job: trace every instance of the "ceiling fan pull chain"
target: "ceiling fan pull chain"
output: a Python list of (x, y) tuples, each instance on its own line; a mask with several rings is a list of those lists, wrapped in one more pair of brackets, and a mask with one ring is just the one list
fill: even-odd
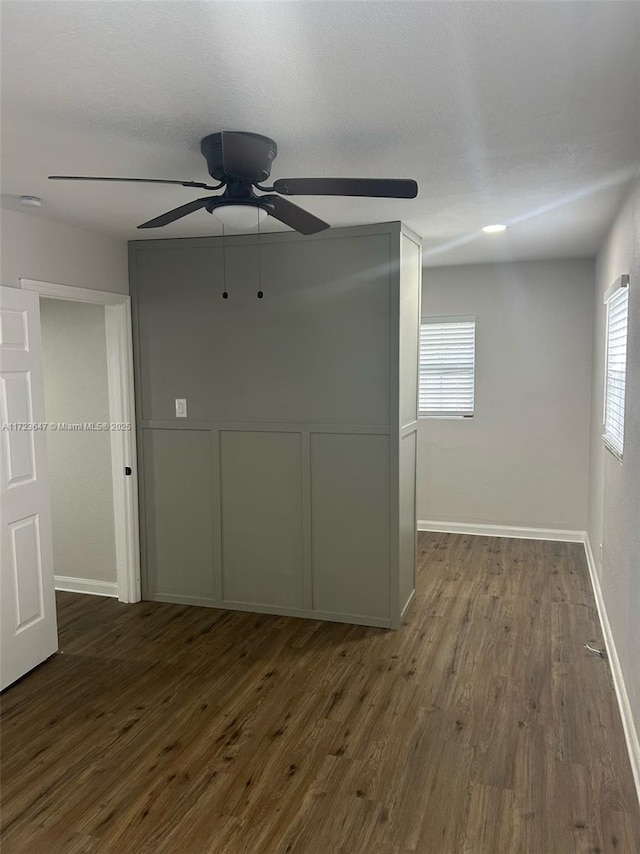
[(225, 233), (224, 222), (222, 225), (222, 239), (223, 261), (223, 273), (224, 289), (222, 294), (222, 298), (226, 300), (229, 295), (227, 290), (226, 281), (226, 248)]
[(259, 288), (257, 294), (257, 299), (263, 299), (264, 293), (262, 289), (261, 278), (261, 244), (260, 221), (260, 217), (258, 212), (258, 274), (258, 280)]

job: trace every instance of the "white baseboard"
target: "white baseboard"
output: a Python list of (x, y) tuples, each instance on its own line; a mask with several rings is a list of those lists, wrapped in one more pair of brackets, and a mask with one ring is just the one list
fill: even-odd
[(118, 586), (116, 582), (111, 582), (99, 581), (88, 579), (63, 576), (56, 575), (54, 578), (55, 589), (61, 591), (104, 596), (118, 598)]
[(521, 527), (470, 523), (418, 520), (417, 525), (419, 531), (425, 531), (499, 537), (531, 539), (567, 542), (585, 542), (586, 531)]
[(606, 609), (595, 561), (588, 534), (585, 534), (584, 543), (588, 566), (595, 599), (599, 616), (621, 717), (633, 775), (639, 802), (640, 802), (640, 743), (635, 725), (622, 671)]

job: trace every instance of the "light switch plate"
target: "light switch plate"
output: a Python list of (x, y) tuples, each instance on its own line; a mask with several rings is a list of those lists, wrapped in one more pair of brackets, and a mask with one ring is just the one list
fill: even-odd
[(187, 418), (187, 403), (186, 399), (175, 399), (175, 409), (176, 417), (181, 418)]

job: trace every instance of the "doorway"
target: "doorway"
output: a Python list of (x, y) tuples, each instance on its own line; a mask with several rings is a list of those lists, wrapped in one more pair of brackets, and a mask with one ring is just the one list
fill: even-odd
[(42, 297), (40, 303), (47, 453), (47, 467), (51, 505), (55, 590), (117, 596), (114, 506), (114, 476), (109, 431), (121, 425), (110, 424), (104, 307), (96, 304)]
[(117, 597), (122, 602), (140, 601), (140, 581), (137, 488), (130, 305), (129, 296), (24, 279), (20, 279), (20, 288), (38, 292), (40, 300), (47, 449), (53, 537), (55, 589)]

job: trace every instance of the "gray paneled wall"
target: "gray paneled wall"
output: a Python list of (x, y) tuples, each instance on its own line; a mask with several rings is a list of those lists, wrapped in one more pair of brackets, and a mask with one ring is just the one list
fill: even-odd
[[(390, 626), (399, 625), (401, 611), (413, 592), (415, 544), (415, 466), (406, 478), (407, 463), (400, 465), (400, 371), (413, 386), (405, 396), (403, 418), (412, 405), (414, 422), (417, 348), (411, 342), (400, 355), (400, 326), (417, 341), (420, 292), (420, 245), (397, 223), (331, 231), (310, 239), (291, 234), (234, 237), (186, 240), (140, 241), (130, 244), (130, 271), (135, 323), (136, 378), (142, 469), (143, 597)], [(188, 418), (176, 418), (175, 399), (186, 398)], [(400, 264), (401, 240), (404, 252), (416, 255)], [(400, 508), (408, 533), (400, 534)]]
[(220, 436), (220, 471), (222, 555), (222, 591), (224, 600), (299, 608), (304, 608), (302, 514), (302, 442), (300, 433), (249, 431), (221, 431)]
[(311, 438), (311, 494), (313, 597), (314, 606), (325, 612), (340, 612), (383, 619), (389, 618), (390, 482), (389, 459), (390, 436), (386, 435), (313, 434)]
[[(257, 256), (257, 247), (251, 244), (227, 246), (225, 262), (219, 239), (203, 248), (181, 245), (195, 241), (166, 241), (174, 245), (164, 248), (149, 240), (137, 245), (134, 288), (138, 309), (140, 369), (145, 381), (141, 389), (143, 420), (175, 418), (174, 398), (187, 398), (189, 418), (202, 421), (261, 421), (317, 423), (388, 424), (390, 416), (389, 381), (390, 234), (326, 241), (272, 244), (260, 246), (260, 280), (255, 264), (241, 264), (244, 255)], [(255, 293), (262, 288), (265, 298), (259, 301)], [(225, 273), (229, 298), (224, 301)]]
[(146, 549), (145, 572), (145, 592), (167, 597), (176, 596), (200, 600), (214, 597), (214, 575), (212, 571), (215, 542), (211, 521), (213, 517), (213, 495), (210, 433), (206, 431), (157, 429), (143, 431), (144, 516)]

